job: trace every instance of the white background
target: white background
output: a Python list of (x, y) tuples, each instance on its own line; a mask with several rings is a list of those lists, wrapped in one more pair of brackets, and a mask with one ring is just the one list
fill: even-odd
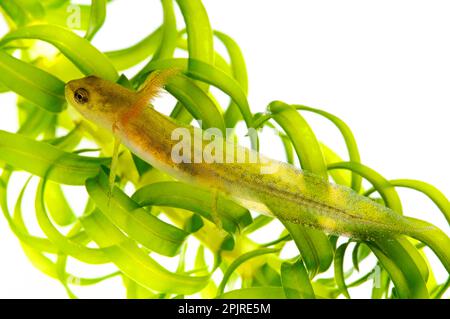
[[(342, 118), (352, 129), (358, 141), (363, 162), (389, 178), (414, 178), (432, 183), (450, 196), (450, 149), (448, 139), (450, 135), (449, 121), (450, 117), (450, 20), (448, 16), (450, 5), (449, 1), (383, 0), (374, 1), (360, 0), (315, 0), (311, 1), (291, 0), (204, 0), (213, 28), (227, 33), (239, 43), (247, 61), (250, 87), (249, 100), (253, 111), (263, 111), (268, 103), (275, 99), (322, 108)], [(66, 297), (64, 289), (55, 281), (44, 276), (31, 266), (1, 215), (0, 223), (0, 297), (7, 298), (21, 297), (32, 298)], [(118, 49), (131, 45), (146, 35), (162, 21), (159, 1), (117, 0), (109, 5), (107, 23), (93, 42), (102, 50)], [(407, 214), (434, 222), (449, 233), (445, 220), (425, 197), (409, 191), (401, 191)], [(321, 140), (336, 147), (344, 157), (343, 144), (336, 130), (328, 122), (306, 115)], [(0, 129), (15, 130), (14, 99), (9, 93), (0, 96)], [(117, 280), (87, 290), (84, 297), (116, 297), (124, 292), (117, 288)], [(276, 143), (265, 143), (263, 147), (264, 152), (275, 157), (283, 157)], [(437, 260), (431, 259), (441, 281), (446, 277)], [(0, 34), (4, 34), (7, 28), (1, 23)]]

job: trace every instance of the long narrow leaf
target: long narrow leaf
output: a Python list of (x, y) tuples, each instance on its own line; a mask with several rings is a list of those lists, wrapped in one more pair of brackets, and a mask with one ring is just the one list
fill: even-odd
[(95, 178), (86, 180), (86, 187), (90, 196), (102, 213), (114, 224), (125, 232), (129, 237), (145, 246), (147, 248), (163, 255), (172, 256), (176, 255), (188, 234), (188, 233), (162, 221), (145, 210), (141, 208), (123, 192), (116, 187), (110, 195), (107, 195), (110, 191), (107, 177), (103, 173)]
[(56, 147), (46, 143), (35, 141), (24, 136), (19, 135), (0, 130), (0, 159), (17, 169), (21, 169), (38, 176), (44, 177), (48, 173), (47, 179), (60, 183), (71, 185), (83, 185), (86, 179), (97, 175), (101, 165), (109, 163), (109, 159), (103, 158), (94, 158), (82, 156), (71, 153), (65, 152)]
[(91, 5), (89, 21), (89, 24), (85, 37), (88, 40), (92, 40), (92, 39), (105, 22), (106, 16), (106, 10), (107, 0), (92, 0)]
[[(214, 35), (222, 42), (227, 50), (228, 54), (230, 58), (230, 65), (234, 79), (239, 83), (241, 87), (245, 94), (249, 93), (248, 92), (248, 78), (245, 61), (242, 53), (237, 43), (229, 36), (224, 33), (218, 31), (214, 31)], [(232, 101), (229, 105), (224, 115), (225, 120), (227, 127), (234, 127), (236, 124), (242, 117), (236, 104)]]
[(335, 279), (338, 286), (343, 295), (350, 300), (350, 296), (345, 282), (344, 269), (344, 258), (346, 249), (349, 243), (345, 243), (338, 247), (335, 254), (334, 265), (334, 269)]
[(218, 295), (222, 295), (225, 289), (227, 283), (230, 277), (236, 269), (244, 263), (248, 261), (253, 258), (268, 254), (277, 253), (279, 252), (279, 249), (263, 248), (255, 250), (249, 252), (242, 255), (234, 261), (233, 262), (227, 269), (219, 286), (218, 291)]
[[(272, 102), (268, 107), (272, 117), (283, 129), (289, 137), (294, 147), (303, 169), (310, 171), (325, 178), (327, 176), (325, 163), (321, 151), (320, 147), (313, 132), (307, 123), (294, 107), (288, 105), (281, 102)], [(331, 263), (333, 258), (333, 251), (327, 236), (323, 232), (313, 229), (308, 228), (302, 225), (285, 222), (284, 224), (291, 234), (295, 242), (308, 269), (312, 275), (327, 270)]]
[(153, 32), (149, 35), (137, 43), (127, 48), (111, 51), (105, 52), (105, 54), (110, 60), (117, 70), (124, 70), (129, 68), (143, 61), (151, 56), (155, 53), (159, 46), (161, 41), (162, 34), (162, 30), (163, 29), (159, 28)]
[[(131, 197), (143, 206), (151, 205), (175, 207), (189, 210), (199, 214), (213, 222), (212, 212), (213, 200), (213, 195), (208, 190), (179, 182), (161, 182), (148, 185), (140, 189)], [(243, 228), (251, 223), (252, 219), (248, 210), (230, 200), (226, 199), (220, 194), (217, 199), (217, 213), (221, 219), (224, 229), (231, 232), (235, 232), (238, 228)]]
[(21, 61), (0, 50), (0, 81), (3, 85), (37, 105), (50, 112), (60, 112), (65, 108), (64, 89), (65, 83), (54, 76), (30, 64)]
[(171, 273), (160, 265), (144, 252), (130, 240), (129, 240), (113, 225), (109, 222), (105, 216), (97, 211), (95, 211), (90, 214), (82, 218), (81, 221), (84, 227), (98, 245), (103, 248), (104, 253), (117, 265), (119, 269), (129, 277), (141, 285), (151, 290), (166, 292), (185, 294), (192, 294), (204, 288), (208, 282), (209, 276), (201, 276), (197, 277)]
[[(356, 141), (353, 134), (351, 130), (346, 123), (339, 118), (334, 115), (324, 111), (317, 109), (301, 105), (294, 105), (298, 110), (302, 110), (312, 112), (321, 115), (329, 120), (338, 128), (342, 135), (346, 144), (349, 156), (349, 160), (353, 162), (360, 163), (360, 156)], [(361, 176), (354, 172), (352, 172), (352, 187), (357, 193), (361, 187), (362, 180)]]
[(114, 67), (105, 55), (100, 52), (85, 39), (68, 30), (58, 26), (44, 25), (34, 25), (23, 27), (11, 32), (3, 37), (0, 43), (1, 47), (10, 41), (22, 39), (33, 39), (45, 41), (53, 45), (57, 48), (70, 60), (86, 75), (96, 75), (105, 79), (113, 81), (117, 80), (119, 76)]
[(283, 287), (286, 297), (290, 299), (315, 299), (315, 294), (307, 272), (301, 260), (298, 260), (294, 263), (285, 262), (281, 266), (281, 275)]

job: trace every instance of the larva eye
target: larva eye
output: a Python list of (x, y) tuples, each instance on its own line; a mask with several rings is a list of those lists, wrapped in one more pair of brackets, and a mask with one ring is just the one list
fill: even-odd
[(78, 88), (74, 93), (74, 98), (76, 102), (80, 104), (84, 104), (88, 102), (89, 100), (89, 94), (87, 90), (83, 88)]

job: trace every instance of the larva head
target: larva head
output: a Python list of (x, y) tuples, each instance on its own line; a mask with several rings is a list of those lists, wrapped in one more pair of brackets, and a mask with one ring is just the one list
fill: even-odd
[(84, 78), (73, 80), (67, 83), (65, 87), (65, 95), (67, 102), (77, 109), (85, 118), (107, 129), (111, 129), (119, 114), (133, 103), (135, 99), (135, 92), (127, 89), (117, 84), (100, 78), (95, 76), (89, 76)]

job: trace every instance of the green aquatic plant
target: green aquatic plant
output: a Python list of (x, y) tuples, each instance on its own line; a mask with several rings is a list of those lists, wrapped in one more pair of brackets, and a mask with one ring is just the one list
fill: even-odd
[[(76, 297), (72, 287), (92, 285), (121, 275), (129, 298), (173, 298), (198, 294), (205, 298), (351, 298), (351, 289), (374, 279), (372, 298), (440, 298), (447, 291), (450, 281), (437, 283), (423, 247), (430, 247), (450, 273), (450, 241), (442, 231), (422, 221), (409, 219), (428, 231), (414, 233), (415, 240), (405, 236), (386, 237), (380, 236), (352, 237), (346, 238), (283, 220), (284, 229), (279, 236), (269, 233), (267, 242), (261, 244), (251, 239), (253, 232), (263, 231), (278, 221), (272, 217), (254, 214), (228, 197), (176, 180), (153, 167), (125, 148), (115, 145), (112, 134), (75, 115), (64, 98), (64, 86), (71, 80), (90, 75), (117, 83), (130, 90), (141, 88), (150, 73), (166, 70), (178, 70), (164, 88), (178, 101), (169, 115), (181, 124), (202, 121), (204, 128), (216, 128), (223, 132), (243, 121), (250, 132), (267, 127), (279, 135), (285, 149), (287, 162), (295, 166), (296, 156), (302, 169), (345, 186), (401, 215), (403, 211), (397, 188), (409, 188), (427, 195), (450, 223), (450, 203), (439, 190), (424, 182), (406, 179), (388, 180), (361, 162), (356, 140), (346, 123), (328, 112), (303, 105), (290, 105), (280, 101), (270, 102), (266, 113), (253, 114), (247, 99), (248, 84), (245, 61), (237, 43), (225, 33), (213, 30), (200, 0), (162, 0), (163, 24), (134, 46), (103, 53), (90, 43), (106, 20), (107, 0), (92, 1), (91, 5), (76, 5), (67, 0), (19, 0), (0, 2), (1, 11), (11, 30), (0, 39), (0, 92), (16, 92), (20, 126), (16, 133), (0, 130), (0, 207), (11, 229), (18, 239), (31, 263), (43, 273), (60, 281), (71, 297)], [(346, 144), (348, 161), (343, 161), (330, 146), (320, 143), (302, 113), (309, 112), (327, 119), (338, 128)], [(80, 277), (70, 272), (68, 265), (73, 259), (92, 265), (114, 264), (115, 271), (97, 278)], [(35, 196), (35, 218), (43, 235), (36, 235), (29, 228), (22, 211), (24, 196), (30, 189), (30, 180), (38, 180)], [(63, 189), (63, 184), (82, 187), (88, 197), (83, 214), (76, 214)], [(25, 171), (31, 176), (23, 186), (11, 213), (9, 206), (11, 179), (17, 171)], [(229, 105), (221, 105), (210, 89), (211, 85), (230, 97)], [(167, 269), (159, 261), (159, 256), (171, 257), (179, 264), (176, 270)], [(41, 54), (39, 46), (43, 41), (57, 48), (57, 55)], [(283, 259), (281, 252), (290, 243), (296, 244), (296, 255)], [(179, 7), (185, 24), (181, 30), (175, 14), (175, 4)], [(121, 72), (145, 63), (130, 79)], [(193, 266), (187, 262), (187, 250), (197, 249)], [(260, 142), (257, 134), (249, 134), (252, 147), (257, 150)], [(376, 261), (372, 268), (363, 272), (361, 264), (371, 259)], [(222, 43), (228, 56), (224, 57), (216, 50), (215, 43)], [(187, 50), (188, 58), (175, 57), (175, 49)], [(351, 254), (352, 268), (344, 268), (345, 257)], [(373, 187), (364, 190), (362, 180), (368, 181)], [(87, 140), (95, 149), (81, 148)], [(334, 277), (323, 276), (328, 270), (334, 270)], [(354, 273), (360, 274), (356, 280), (349, 280)], [(108, 176), (115, 178), (114, 188)]]

